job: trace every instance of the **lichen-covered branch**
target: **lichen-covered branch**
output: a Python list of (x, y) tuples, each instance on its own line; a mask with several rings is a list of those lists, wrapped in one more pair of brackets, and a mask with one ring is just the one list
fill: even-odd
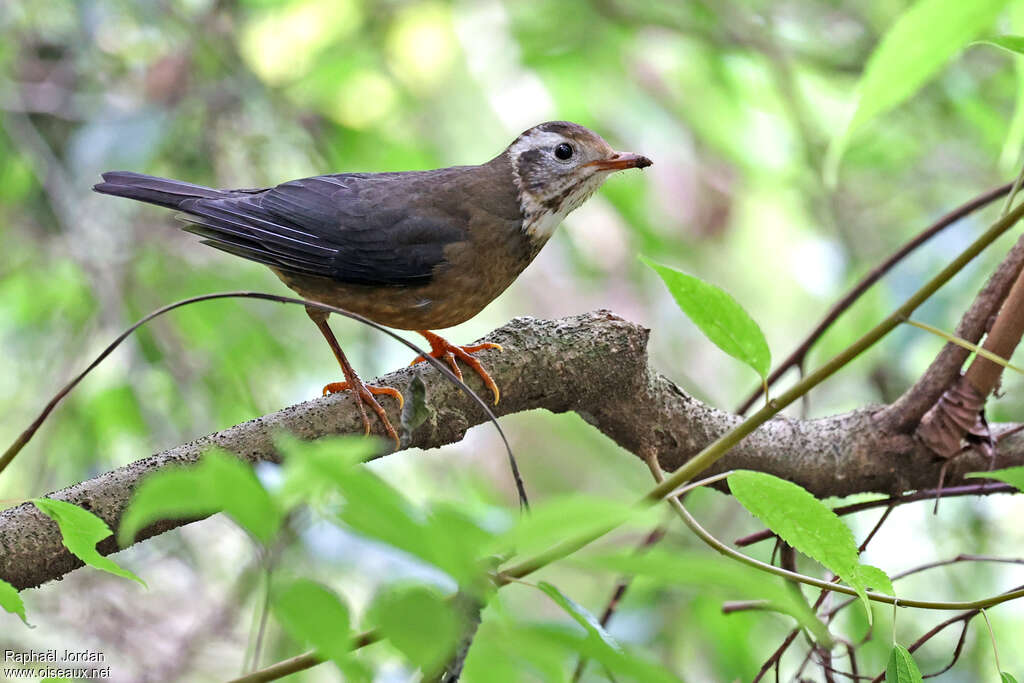
[[(497, 415), (541, 408), (556, 412), (574, 411), (631, 453), (656, 452), (663, 469), (673, 470), (740, 421), (739, 417), (699, 402), (647, 366), (647, 330), (604, 310), (552, 321), (519, 317), (485, 337), (505, 348), (480, 354), (503, 392)], [(921, 445), (905, 434), (883, 432), (872, 418), (877, 406), (814, 421), (777, 417), (758, 429), (715, 466), (715, 470), (745, 468), (768, 472), (801, 484), (820, 497), (872, 491), (890, 493), (936, 485), (941, 464)], [(346, 393), (299, 404), (151, 456), (49, 495), (86, 507), (115, 528), (139, 480), (155, 470), (193, 462), (210, 446), (219, 446), (249, 461), (277, 460), (273, 436), (285, 431), (305, 440), (362, 431), (358, 409)], [(479, 405), (431, 367), (420, 365), (390, 373), (375, 382), (398, 388), (408, 399), (402, 416), (391, 401), (385, 403), (394, 424), (403, 424), (403, 447), (434, 448), (461, 440), (468, 428), (487, 421)], [(35, 586), (62, 576), (81, 564), (64, 549), (55, 525), (28, 503), (0, 512), (0, 577), (19, 588)], [(1015, 434), (1000, 441), (998, 466), (1024, 463), (1024, 435)], [(976, 455), (968, 454), (951, 462), (946, 482), (955, 483), (964, 472), (989, 467)], [(155, 524), (138, 536), (140, 540), (186, 523), (172, 520)], [(478, 378), (467, 373), (469, 385), (486, 397)], [(99, 545), (102, 552), (116, 551), (112, 538)], [(1013, 426), (993, 425), (997, 434)]]

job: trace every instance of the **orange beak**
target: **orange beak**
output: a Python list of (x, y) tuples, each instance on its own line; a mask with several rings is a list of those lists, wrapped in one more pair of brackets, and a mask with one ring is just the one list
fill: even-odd
[(616, 153), (605, 159), (595, 160), (582, 165), (586, 167), (594, 167), (602, 171), (615, 171), (633, 168), (644, 168), (652, 165), (654, 163), (645, 156), (629, 153)]

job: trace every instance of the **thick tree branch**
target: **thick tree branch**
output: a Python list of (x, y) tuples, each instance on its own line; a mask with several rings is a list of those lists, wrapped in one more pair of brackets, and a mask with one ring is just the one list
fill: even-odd
[[(698, 402), (647, 366), (647, 330), (605, 310), (553, 321), (519, 317), (485, 338), (501, 344), (506, 351), (481, 354), (503, 393), (497, 415), (541, 408), (556, 412), (574, 411), (632, 453), (656, 452), (664, 469), (675, 469), (739, 421), (739, 417)], [(758, 469), (799, 483), (820, 497), (871, 491), (890, 493), (934, 486), (941, 464), (909, 435), (882, 431), (871, 417), (879, 408), (871, 407), (815, 421), (776, 417), (748, 436), (708, 473), (734, 468)], [(158, 469), (193, 462), (211, 445), (225, 448), (252, 462), (277, 459), (272, 438), (283, 430), (304, 439), (362, 432), (358, 410), (347, 393), (299, 404), (162, 452), (50, 495), (91, 509), (114, 529), (140, 478)], [(433, 369), (422, 365), (389, 374), (375, 381), (398, 388), (408, 398), (405, 415), (391, 414), (392, 423), (403, 425), (404, 447), (434, 448), (461, 440), (468, 428), (487, 421), (480, 407)], [(28, 503), (0, 512), (0, 577), (19, 588), (35, 586), (65, 574), (81, 564), (63, 548), (56, 526)], [(1024, 463), (1024, 435), (1015, 434), (1000, 441), (998, 466)], [(948, 481), (955, 484), (964, 472), (988, 468), (989, 463), (972, 454), (951, 462)], [(139, 540), (187, 523), (180, 519), (155, 524), (139, 535)], [(99, 545), (105, 554), (117, 550), (111, 538)], [(483, 391), (478, 378), (468, 376), (472, 388)], [(996, 434), (1010, 428), (995, 424)]]

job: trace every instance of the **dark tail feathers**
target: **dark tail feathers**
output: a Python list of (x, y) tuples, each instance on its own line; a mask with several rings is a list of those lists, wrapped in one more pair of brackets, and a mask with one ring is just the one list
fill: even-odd
[(218, 190), (181, 181), (122, 171), (102, 173), (104, 182), (94, 185), (93, 190), (100, 193), (128, 198), (174, 209), (180, 208), (181, 203), (189, 199), (204, 198), (217, 198), (227, 194)]

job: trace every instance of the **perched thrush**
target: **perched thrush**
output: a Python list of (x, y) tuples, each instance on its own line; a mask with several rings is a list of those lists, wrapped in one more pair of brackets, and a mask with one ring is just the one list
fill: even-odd
[[(530, 263), (568, 213), (580, 206), (615, 171), (652, 165), (645, 156), (615, 152), (599, 135), (575, 123), (557, 121), (540, 124), (519, 135), (500, 155), (483, 164), (424, 171), (333, 174), (295, 180), (271, 188), (223, 190), (129, 172), (107, 172), (93, 190), (180, 210), (188, 231), (201, 235), (205, 244), (269, 266), (286, 285), (307, 299), (343, 308), (390, 327), (417, 331), (430, 342), (432, 357), (444, 358), (461, 379), (457, 358), (478, 372), (498, 403), (499, 391), (489, 374), (470, 353), (497, 345), (455, 346), (428, 330), (458, 325), (475, 315), (509, 286)], [(398, 436), (373, 394), (389, 395), (402, 402), (401, 394), (395, 388), (364, 385), (348, 362), (328, 324), (326, 312), (307, 307), (307, 313), (322, 332), (341, 366), (346, 381), (326, 385), (324, 394), (350, 389), (356, 393), (366, 432), (371, 428), (363, 403), (375, 410), (388, 434), (398, 442)]]

